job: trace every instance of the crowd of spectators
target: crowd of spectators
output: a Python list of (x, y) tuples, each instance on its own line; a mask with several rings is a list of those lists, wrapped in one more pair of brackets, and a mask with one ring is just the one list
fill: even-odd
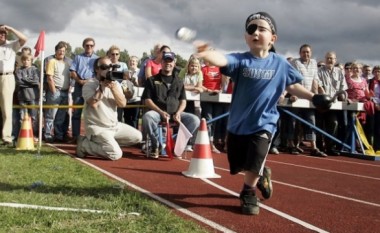
[[(42, 138), (45, 142), (76, 143), (86, 144), (79, 151), (82, 157), (87, 153), (114, 160), (121, 157), (120, 151), (95, 148), (90, 145), (93, 140), (94, 146), (106, 140), (89, 134), (91, 107), (94, 93), (100, 90), (110, 89), (112, 98), (119, 99), (115, 95), (116, 86), (109, 84), (105, 85), (99, 72), (107, 71), (120, 73), (115, 81), (126, 99), (113, 106), (105, 104), (109, 108), (117, 107), (117, 121), (130, 126), (131, 128), (123, 128), (135, 136), (125, 144), (137, 144), (146, 139), (146, 135), (156, 138), (158, 134), (153, 129), (152, 118), (155, 124), (168, 118), (180, 121), (187, 113), (191, 114), (190, 130), (194, 133), (201, 117), (208, 121), (229, 111), (229, 104), (199, 101), (186, 101), (182, 110), (183, 91), (178, 97), (180, 102), (169, 102), (160, 106), (158, 102), (162, 93), (156, 93), (159, 89), (156, 82), (164, 82), (166, 95), (176, 85), (183, 85), (183, 90), (197, 94), (205, 92), (212, 94), (225, 93), (233, 93), (233, 82), (216, 67), (193, 56), (190, 57), (185, 67), (177, 67), (175, 55), (168, 45), (157, 44), (153, 47), (151, 56), (142, 61), (136, 56), (130, 56), (128, 61), (120, 61), (120, 48), (113, 44), (107, 51), (106, 56), (99, 59), (95, 52), (95, 39), (90, 37), (83, 40), (83, 53), (75, 55), (72, 59), (65, 56), (68, 47), (66, 42), (59, 41), (55, 47), (55, 53), (45, 58), (44, 77), (40, 77), (40, 72), (33, 62), (33, 58), (30, 47), (23, 47), (27, 38), (20, 32), (10, 26), (0, 25), (0, 48), (5, 52), (0, 54), (0, 77), (2, 124), (2, 144), (9, 145), (17, 141), (21, 121), (27, 112), (31, 117), (34, 136), (38, 141), (38, 108), (13, 109), (13, 117), (11, 100), (14, 105), (38, 105), (40, 82), (44, 80), (44, 104), (50, 107), (44, 108), (43, 134)], [(314, 93), (327, 94), (332, 97), (339, 91), (346, 91), (348, 96), (339, 96), (339, 100), (365, 103), (366, 111), (360, 119), (364, 126), (368, 140), (375, 150), (380, 150), (380, 67), (356, 62), (337, 63), (337, 54), (333, 51), (326, 52), (325, 59), (320, 61), (312, 59), (312, 45), (305, 44), (300, 47), (299, 58), (288, 58), (289, 63), (304, 76), (302, 86)], [(340, 145), (330, 139), (315, 133), (312, 128), (301, 124), (291, 117), (282, 113), (279, 123), (278, 131), (273, 138), (270, 153), (277, 154), (284, 152), (297, 155), (309, 151), (311, 155), (324, 157), (339, 154)], [(342, 111), (331, 110), (323, 113), (309, 109), (301, 109), (289, 108), (292, 112), (340, 140), (345, 141), (347, 124)], [(226, 152), (227, 116), (208, 125), (211, 150), (216, 153)], [(142, 98), (133, 93), (133, 86), (147, 88)], [(279, 100), (297, 101), (297, 97), (285, 92)], [(70, 106), (71, 104), (84, 106), (85, 113), (82, 117), (82, 108), (62, 108), (57, 106)], [(179, 83), (162, 79), (162, 75), (178, 78)], [(13, 41), (6, 40), (9, 31), (18, 38)], [(185, 149), (192, 152), (194, 137)], [(85, 85), (93, 85), (91, 91), (83, 92)], [(153, 147), (152, 157), (158, 157), (157, 147)], [(100, 69), (103, 63), (111, 64), (107, 70)], [(169, 63), (173, 66), (169, 73), (164, 72)], [(133, 129), (142, 131), (141, 140)], [(116, 138), (111, 147), (119, 143), (116, 136), (111, 138)], [(180, 104), (173, 109), (169, 106), (174, 103)], [(85, 127), (81, 127), (81, 121), (87, 122)], [(148, 108), (140, 108), (141, 104), (145, 104)], [(105, 92), (98, 95), (104, 99)], [(153, 118), (152, 111), (159, 114)], [(126, 107), (126, 105), (136, 105), (136, 107)], [(99, 119), (99, 124), (107, 119)], [(156, 80), (153, 83), (147, 80)], [(85, 133), (80, 129), (85, 128)]]

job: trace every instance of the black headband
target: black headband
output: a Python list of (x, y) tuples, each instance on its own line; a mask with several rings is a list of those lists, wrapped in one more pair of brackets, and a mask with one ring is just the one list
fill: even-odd
[(246, 21), (245, 28), (247, 28), (247, 27), (252, 20), (259, 19), (267, 21), (271, 29), (273, 34), (277, 34), (276, 24), (274, 20), (268, 13), (264, 12), (259, 12), (249, 15)]

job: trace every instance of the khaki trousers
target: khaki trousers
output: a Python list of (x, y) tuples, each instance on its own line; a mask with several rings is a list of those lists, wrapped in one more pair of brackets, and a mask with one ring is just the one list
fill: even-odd
[(10, 142), (12, 142), (12, 120), (13, 100), (13, 96), (15, 88), (15, 78), (13, 74), (9, 74), (11, 75), (1, 75), (0, 78), (0, 105), (3, 123), (2, 133), (2, 137), (3, 141)]

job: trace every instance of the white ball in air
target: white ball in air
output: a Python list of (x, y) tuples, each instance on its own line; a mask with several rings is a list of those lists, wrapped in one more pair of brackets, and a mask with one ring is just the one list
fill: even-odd
[(176, 36), (179, 40), (188, 42), (194, 40), (196, 36), (196, 31), (188, 28), (186, 27), (180, 27), (176, 32)]

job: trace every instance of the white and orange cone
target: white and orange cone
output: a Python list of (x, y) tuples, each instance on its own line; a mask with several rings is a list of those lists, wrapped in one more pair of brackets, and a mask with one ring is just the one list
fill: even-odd
[(35, 150), (34, 143), (34, 139), (32, 126), (31, 119), (27, 113), (26, 113), (23, 119), (20, 131), (19, 132), (16, 148), (16, 150)]
[(200, 125), (197, 135), (194, 147), (193, 155), (191, 159), (188, 171), (181, 172), (182, 174), (188, 177), (195, 178), (220, 178), (220, 175), (215, 174), (214, 167), (211, 150), (207, 127), (206, 121), (203, 117)]

